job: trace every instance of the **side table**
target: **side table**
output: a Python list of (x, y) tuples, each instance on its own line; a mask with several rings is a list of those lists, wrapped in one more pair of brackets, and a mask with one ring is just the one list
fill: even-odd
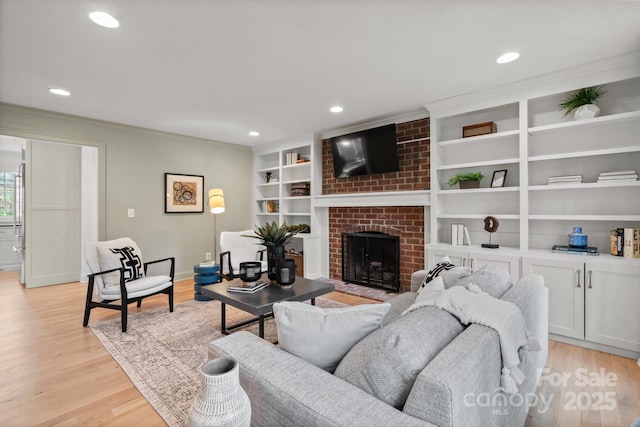
[(215, 264), (211, 265), (194, 265), (194, 291), (195, 289), (194, 298), (197, 301), (209, 301), (213, 299), (201, 293), (202, 286), (204, 286), (220, 282), (221, 280), (219, 265)]

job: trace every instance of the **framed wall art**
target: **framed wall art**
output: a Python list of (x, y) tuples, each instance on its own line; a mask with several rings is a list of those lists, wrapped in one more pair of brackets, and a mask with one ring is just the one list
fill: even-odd
[(165, 173), (165, 213), (200, 213), (204, 212), (204, 194), (203, 190), (204, 176), (180, 174)]

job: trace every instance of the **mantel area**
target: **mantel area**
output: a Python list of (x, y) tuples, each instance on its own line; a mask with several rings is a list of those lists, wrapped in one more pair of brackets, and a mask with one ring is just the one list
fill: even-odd
[(381, 192), (371, 193), (361, 193), (339, 194), (314, 196), (313, 201), (315, 207), (348, 207), (371, 206), (430, 206), (431, 202), (430, 197), (430, 190), (420, 190), (416, 191)]

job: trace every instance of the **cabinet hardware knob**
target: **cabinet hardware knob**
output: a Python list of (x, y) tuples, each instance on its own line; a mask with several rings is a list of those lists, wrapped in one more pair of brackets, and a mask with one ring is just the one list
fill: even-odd
[(589, 270), (588, 274), (589, 276), (589, 283), (588, 288), (591, 289), (592, 287), (592, 270)]
[(578, 269), (577, 272), (577, 288), (580, 288), (581, 286), (581, 275), (582, 273), (580, 269)]

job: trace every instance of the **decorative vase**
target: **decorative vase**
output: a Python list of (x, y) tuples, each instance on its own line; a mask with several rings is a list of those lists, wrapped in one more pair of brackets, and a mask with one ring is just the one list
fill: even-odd
[(277, 261), (277, 269), (276, 282), (283, 288), (290, 288), (295, 281), (295, 275), (296, 265), (295, 260), (291, 259), (282, 259)]
[(480, 180), (469, 180), (465, 181), (460, 181), (459, 183), (459, 187), (460, 189), (479, 188), (480, 184)]
[(568, 240), (569, 246), (574, 247), (582, 248), (587, 247), (588, 243), (588, 236), (582, 232), (582, 227), (573, 227), (573, 233), (568, 235)]
[(276, 283), (277, 275), (277, 264), (279, 260), (285, 259), (285, 255), (284, 246), (267, 246), (268, 270), (268, 277), (271, 283), (274, 284)]
[(249, 426), (251, 419), (251, 405), (247, 395), (240, 385), (238, 363), (233, 358), (221, 357), (206, 362), (202, 367), (203, 381), (198, 393), (188, 413), (188, 426), (193, 427), (226, 426), (224, 427)]
[(599, 116), (601, 110), (594, 104), (586, 104), (577, 108), (574, 113), (575, 120), (580, 120), (592, 118)]

